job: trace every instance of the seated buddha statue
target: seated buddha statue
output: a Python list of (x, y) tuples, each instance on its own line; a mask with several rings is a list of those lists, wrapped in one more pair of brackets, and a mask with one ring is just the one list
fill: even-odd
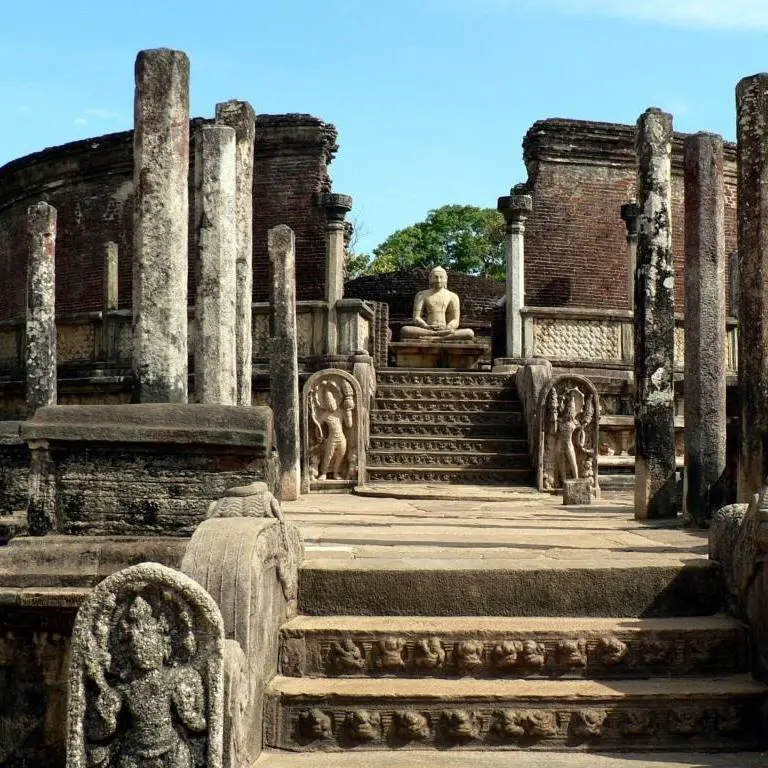
[(417, 293), (414, 301), (412, 322), (401, 328), (401, 340), (421, 340), (431, 342), (454, 341), (469, 341), (474, 339), (474, 330), (459, 328), (460, 316), (460, 304), (458, 294), (447, 290), (447, 271), (440, 266), (431, 270), (429, 280), (430, 288)]

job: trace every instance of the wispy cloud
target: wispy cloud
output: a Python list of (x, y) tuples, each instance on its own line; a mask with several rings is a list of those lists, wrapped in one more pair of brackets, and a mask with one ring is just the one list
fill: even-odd
[(106, 120), (113, 120), (119, 117), (119, 114), (110, 110), (102, 108), (88, 108), (80, 115), (73, 119), (75, 125), (86, 125), (93, 121)]
[[(665, 25), (710, 29), (729, 29), (768, 30), (768, 2), (764, 0), (528, 0), (531, 5), (552, 7), (571, 14), (608, 16)], [(516, 0), (494, 0), (500, 4), (513, 4)]]

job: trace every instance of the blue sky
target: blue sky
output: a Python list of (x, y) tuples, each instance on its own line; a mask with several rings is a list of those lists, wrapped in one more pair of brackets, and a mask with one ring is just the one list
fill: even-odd
[(527, 129), (537, 118), (564, 117), (632, 123), (648, 105), (672, 111), (678, 131), (714, 130), (732, 140), (735, 135), (734, 87), (741, 77), (768, 69), (768, 0), (328, 0), (259, 0), (220, 2), (161, 0), (106, 3), (102, 0), (39, 0), (33, 3), (5, 3), (0, 24), (0, 164), (45, 147), (132, 127), (133, 61), (138, 49), (164, 46), (185, 49), (192, 61), (192, 114), (211, 116), (216, 102), (233, 98), (248, 99), (260, 113), (309, 112), (338, 126), (340, 150), (331, 168), (335, 190), (354, 195), (353, 217), (362, 233), (356, 249), (367, 252), (394, 231), (424, 218), (428, 210), (452, 202), (494, 207), (496, 198), (525, 177), (520, 144)]

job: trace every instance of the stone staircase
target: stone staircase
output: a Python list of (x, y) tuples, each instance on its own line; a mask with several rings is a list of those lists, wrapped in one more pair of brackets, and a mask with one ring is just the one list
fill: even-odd
[(521, 403), (512, 376), (480, 372), (390, 369), (378, 373), (377, 395), (371, 418), (370, 447), (367, 456), (368, 482), (441, 482), (471, 484), (498, 484), (508, 486), (533, 486), (535, 479), (528, 453), (526, 430)]

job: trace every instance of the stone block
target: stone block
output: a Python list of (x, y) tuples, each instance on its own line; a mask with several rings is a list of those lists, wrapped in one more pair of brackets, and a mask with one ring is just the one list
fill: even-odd
[(489, 355), (490, 350), (487, 345), (459, 342), (446, 342), (438, 343), (434, 342), (402, 341), (390, 343), (389, 350), (395, 355), (397, 367), (410, 368), (446, 368), (464, 370), (470, 370), (477, 369), (480, 360)]
[(563, 505), (587, 505), (592, 503), (592, 482), (588, 479), (570, 479), (564, 481), (563, 490)]

